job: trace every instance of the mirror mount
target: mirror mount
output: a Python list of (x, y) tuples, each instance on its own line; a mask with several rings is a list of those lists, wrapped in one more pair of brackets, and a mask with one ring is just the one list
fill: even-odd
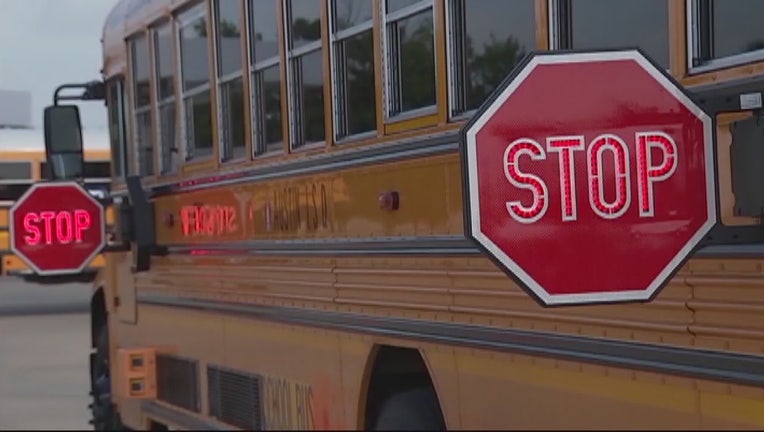
[[(76, 84), (65, 84), (61, 85), (55, 90), (53, 100), (54, 106), (58, 106), (60, 101), (86, 101), (101, 100), (105, 101), (106, 95), (105, 85), (103, 81), (94, 80), (89, 82)], [(71, 95), (69, 96), (59, 94), (66, 90), (71, 90), (73, 89), (79, 89), (84, 90), (78, 95)]]

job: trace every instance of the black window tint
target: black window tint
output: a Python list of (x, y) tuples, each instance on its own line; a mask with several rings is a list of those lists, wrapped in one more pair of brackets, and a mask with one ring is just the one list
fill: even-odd
[[(121, 80), (109, 81), (107, 102), (108, 106), (109, 131), (112, 159), (114, 163), (114, 174), (118, 177), (124, 176), (125, 152), (125, 127), (124, 110), (123, 85)], [(41, 175), (46, 175), (43, 170)]]
[(85, 162), (84, 167), (84, 178), (110, 178), (110, 163), (106, 161), (99, 161), (97, 162)]
[(277, 25), (279, 21), (278, 8), (278, 2), (271, 0), (249, 0), (250, 40), (251, 62), (255, 63), (275, 57), (279, 55)]
[(764, 26), (762, 22), (764, 15), (764, 1), (758, 0), (717, 0), (712, 2), (712, 14), (713, 30), (712, 34), (713, 46), (713, 57), (716, 58), (740, 54), (764, 48)]
[(31, 169), (31, 164), (28, 162), (0, 162), (0, 180), (28, 180), (32, 178)]
[(148, 47), (148, 42), (146, 36), (139, 36), (134, 39), (132, 45), (132, 61), (135, 98), (135, 107), (143, 107), (149, 105), (151, 99), (150, 92), (149, 56)]
[[(83, 168), (83, 177), (87, 179), (92, 178), (111, 178), (111, 171), (110, 162), (105, 161), (91, 162), (85, 161)], [(49, 167), (47, 162), (42, 162), (40, 165), (41, 175), (46, 179), (49, 174)]]
[(620, 48), (638, 46), (662, 66), (668, 69), (670, 61), (669, 55), (668, 14), (668, 0), (570, 0), (570, 35), (561, 35), (563, 39), (569, 39), (562, 45), (569, 44), (572, 49), (599, 49)]
[(26, 191), (30, 186), (30, 184), (6, 184), (0, 183), (0, 201), (17, 201)]
[(171, 28), (169, 24), (165, 24), (156, 31), (155, 36), (155, 48), (157, 75), (156, 76), (159, 100), (163, 100), (174, 96), (174, 91), (173, 60), (174, 61)]
[(240, 10), (238, 0), (218, 0), (216, 3), (216, 19), (218, 54), (218, 76), (222, 77), (241, 70), (242, 66), (242, 62), (241, 31), (239, 21)]
[(334, 0), (332, 3), (334, 7), (333, 10), (333, 31), (337, 31), (344, 30), (363, 23), (372, 20), (372, 9), (373, 7), (372, 0)]
[(498, 1), (492, 0), (451, 0), (451, 25), (454, 36), (451, 46), (451, 62), (453, 81), (451, 90), (454, 94), (452, 113), (457, 114), (478, 108), (496, 87), (525, 55), (535, 47), (535, 0)]

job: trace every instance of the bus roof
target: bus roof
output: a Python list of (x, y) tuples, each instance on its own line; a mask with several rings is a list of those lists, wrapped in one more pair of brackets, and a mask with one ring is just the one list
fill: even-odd
[[(45, 150), (43, 130), (39, 129), (22, 129), (0, 128), (0, 152), (44, 152)], [(83, 149), (86, 151), (97, 150), (110, 151), (110, 144), (108, 131), (104, 129), (83, 129)]]

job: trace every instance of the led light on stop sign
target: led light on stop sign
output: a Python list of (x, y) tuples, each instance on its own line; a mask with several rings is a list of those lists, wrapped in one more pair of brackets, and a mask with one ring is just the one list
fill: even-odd
[(90, 214), (85, 210), (77, 209), (72, 211), (65, 210), (56, 212), (52, 211), (32, 212), (27, 213), (23, 219), (23, 224), (25, 232), (24, 240), (27, 245), (34, 246), (41, 244), (50, 245), (56, 243), (61, 244), (80, 243), (83, 239), (83, 232), (91, 227), (91, 219)]
[[(504, 152), (504, 174), (509, 183), (518, 188), (532, 191), (532, 204), (525, 206), (518, 200), (506, 202), (507, 212), (515, 221), (526, 224), (537, 222), (546, 214), (549, 204), (549, 193), (547, 184), (538, 176), (521, 171), (519, 167), (522, 156), (526, 156), (534, 162), (546, 160), (547, 152), (558, 154), (562, 220), (567, 222), (577, 220), (577, 208), (575, 167), (577, 163), (585, 163), (587, 168), (588, 198), (592, 211), (603, 219), (616, 219), (624, 215), (631, 205), (631, 175), (629, 164), (629, 147), (622, 138), (614, 134), (603, 134), (593, 139), (587, 147), (583, 136), (555, 136), (547, 138), (546, 149), (538, 142), (529, 138), (520, 138), (508, 144)], [(634, 140), (636, 151), (636, 174), (639, 214), (641, 218), (654, 216), (654, 184), (669, 179), (675, 171), (678, 163), (678, 151), (676, 142), (664, 132), (652, 131), (635, 133)], [(605, 199), (604, 155), (612, 152), (614, 165), (615, 197), (610, 202)], [(656, 164), (652, 157), (653, 148), (661, 154), (660, 162)], [(586, 162), (575, 157), (576, 153), (585, 149)]]

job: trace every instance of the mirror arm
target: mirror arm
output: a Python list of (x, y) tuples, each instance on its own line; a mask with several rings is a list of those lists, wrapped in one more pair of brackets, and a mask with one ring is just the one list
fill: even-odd
[[(95, 80), (86, 83), (72, 84), (63, 84), (56, 88), (53, 99), (54, 105), (58, 106), (60, 101), (80, 101), (101, 100), (105, 100), (105, 84), (101, 81)], [(70, 89), (81, 89), (84, 91), (78, 96), (64, 96), (60, 95), (61, 92)]]

